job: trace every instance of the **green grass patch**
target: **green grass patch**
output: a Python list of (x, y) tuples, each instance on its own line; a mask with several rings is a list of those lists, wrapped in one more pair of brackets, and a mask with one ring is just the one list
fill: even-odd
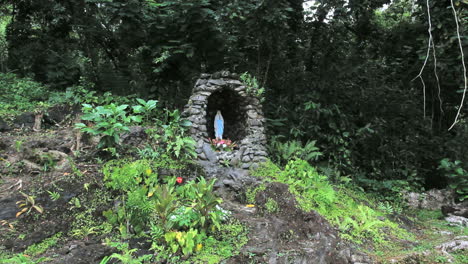
[(62, 233), (60, 232), (58, 233), (57, 233), (51, 237), (45, 239), (39, 243), (29, 246), (23, 253), (23, 254), (33, 256), (37, 256), (45, 252), (50, 248), (58, 244), (60, 238), (62, 237)]
[(357, 194), (353, 191), (342, 187), (335, 188), (331, 185), (326, 176), (320, 174), (304, 160), (293, 160), (288, 163), (283, 170), (270, 162), (265, 163), (258, 169), (252, 172), (253, 176), (262, 177), (268, 181), (285, 183), (289, 185), (289, 191), (295, 195), (298, 205), (302, 210), (307, 211), (315, 210), (324, 217), (332, 224), (338, 228), (342, 237), (361, 245), (364, 241), (372, 241), (378, 246), (388, 245), (393, 239), (404, 239), (413, 240), (413, 236), (398, 226), (398, 224), (385, 218), (383, 213), (361, 202), (362, 194)]

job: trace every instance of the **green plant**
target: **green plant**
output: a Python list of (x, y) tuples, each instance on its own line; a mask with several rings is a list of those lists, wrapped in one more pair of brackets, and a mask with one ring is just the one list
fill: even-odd
[(209, 233), (221, 228), (221, 222), (225, 220), (229, 214), (218, 205), (223, 201), (213, 193), (214, 180), (208, 182), (203, 178), (198, 179), (198, 182), (190, 181), (185, 183), (181, 181), (176, 184), (176, 176), (169, 176), (160, 180), (155, 172), (159, 167), (179, 168), (179, 163), (173, 164), (164, 159), (158, 159), (153, 161), (145, 160), (130, 161), (126, 160), (117, 160), (108, 162), (103, 169), (105, 185), (114, 190), (119, 194), (118, 200), (120, 201), (114, 208), (103, 212), (109, 223), (118, 228), (123, 239), (127, 239), (134, 235), (148, 235), (152, 242), (152, 250), (158, 252), (158, 258), (176, 260), (179, 254), (190, 255), (201, 250), (202, 246), (199, 242)]
[(104, 214), (112, 224), (119, 224), (119, 230), (124, 237), (128, 236), (131, 228), (137, 234), (142, 232), (156, 212), (165, 224), (171, 211), (164, 213), (163, 211), (174, 198), (172, 194), (173, 189), (166, 185), (160, 186), (158, 183), (158, 178), (151, 168), (149, 160), (139, 160), (131, 162), (124, 160), (115, 160), (107, 163), (103, 168), (104, 178), (106, 186), (121, 193), (122, 203), (114, 210), (105, 211)]
[(169, 232), (164, 235), (165, 240), (168, 245), (171, 249), (174, 254), (180, 249), (182, 253), (186, 256), (190, 254), (195, 250), (195, 246), (201, 239), (201, 235), (198, 234), (198, 230), (194, 229), (191, 229), (185, 232), (178, 231), (174, 232)]
[(246, 202), (250, 204), (255, 204), (255, 200), (256, 196), (259, 191), (262, 191), (266, 189), (266, 186), (263, 184), (260, 185), (254, 188), (250, 187), (247, 190), (245, 196), (246, 194)]
[(279, 207), (277, 202), (273, 199), (272, 198), (268, 198), (267, 201), (264, 206), (265, 206), (266, 211), (270, 214), (275, 213), (279, 211)]
[(449, 187), (454, 190), (457, 194), (460, 201), (468, 199), (468, 171), (462, 167), (462, 162), (458, 160), (453, 162), (446, 158), (441, 160), (438, 169), (444, 171), (445, 175), (449, 182)]
[(77, 177), (82, 178), (84, 175), (79, 169), (76, 164), (75, 162), (71, 157), (67, 157), (67, 159), (71, 167), (72, 173)]
[(144, 159), (152, 160), (156, 160), (160, 158), (161, 154), (161, 153), (156, 150), (155, 150), (150, 146), (146, 146), (146, 147), (142, 149), (138, 149), (137, 151), (139, 158)]
[(45, 101), (48, 97), (49, 93), (49, 88), (28, 78), (18, 78), (15, 74), (9, 73), (0, 73), (0, 116), (12, 119), (14, 116), (27, 111), (34, 112), (41, 102)]
[(15, 148), (16, 152), (20, 152), (21, 151), (21, 147), (24, 142), (21, 140), (16, 140), (15, 143)]
[(117, 249), (123, 253), (114, 253), (110, 256), (105, 257), (101, 260), (100, 264), (105, 264), (109, 262), (110, 260), (115, 259), (121, 261), (121, 263), (132, 264), (139, 264), (146, 263), (146, 261), (150, 261), (152, 259), (152, 255), (150, 254), (136, 257), (135, 254), (137, 250), (138, 249), (130, 249), (128, 243), (114, 242), (107, 241), (106, 244)]
[(459, 264), (468, 263), (468, 253), (466, 249), (464, 250), (459, 250), (452, 252), (452, 254), (456, 262), (454, 263), (461, 263)]
[(316, 146), (316, 141), (309, 141), (303, 146), (300, 141), (290, 141), (283, 143), (276, 139), (272, 139), (270, 144), (268, 146), (269, 153), (272, 155), (272, 159), (280, 164), (285, 165), (289, 160), (296, 159), (301, 159), (307, 161), (317, 161), (322, 154)]
[(194, 199), (195, 204), (193, 208), (197, 211), (200, 215), (199, 223), (202, 229), (206, 229), (210, 223), (219, 229), (221, 220), (221, 215), (217, 212), (216, 208), (222, 201), (222, 199), (217, 197), (213, 192), (213, 187), (215, 182), (215, 178), (208, 183), (204, 178), (199, 178), (199, 182), (187, 184), (189, 189), (189, 199)]
[(49, 194), (51, 200), (53, 201), (57, 201), (61, 197), (60, 193), (51, 191), (47, 191)]
[(52, 170), (56, 165), (56, 162), (53, 157), (49, 154), (43, 154), (45, 155), (41, 155), (40, 157), (43, 168), (42, 167), (43, 172), (47, 172)]
[(77, 197), (72, 197), (68, 203), (73, 206), (71, 207), (72, 209), (75, 208), (80, 208), (82, 207), (80, 199)]
[(151, 117), (155, 114), (151, 112), (155, 109), (156, 109), (158, 101), (156, 100), (150, 100), (146, 101), (142, 99), (138, 98), (136, 99), (139, 104), (140, 105), (132, 106), (133, 110), (134, 113), (139, 114), (143, 114), (143, 122), (146, 123), (150, 123), (151, 119)]
[(247, 94), (258, 97), (262, 103), (265, 99), (264, 98), (264, 94), (265, 90), (264, 88), (260, 86), (256, 78), (249, 73), (248, 72), (244, 72), (240, 77), (241, 81), (245, 84)]
[(97, 234), (98, 232), (97, 227), (93, 226), (82, 226), (82, 227), (78, 229), (74, 229), (70, 231), (71, 236), (75, 238), (81, 239), (83, 238), (86, 240), (88, 240), (90, 235)]
[(445, 256), (436, 256), (434, 260), (436, 263), (447, 263), (449, 262), (447, 257)]
[(386, 214), (399, 214), (402, 212), (402, 208), (401, 206), (396, 204), (392, 204), (388, 201), (382, 201), (384, 202), (379, 202), (377, 207), (378, 209)]
[(240, 250), (248, 241), (248, 229), (237, 220), (232, 218), (230, 218), (227, 222), (220, 226), (222, 227), (212, 235), (203, 238), (197, 246), (198, 250), (195, 247), (196, 254), (192, 255), (190, 259), (190, 263), (195, 263), (199, 264), (204, 263), (212, 264), (219, 263), (223, 263), (223, 260), (227, 259), (238, 254)]
[(104, 165), (103, 169), (104, 179), (106, 183), (106, 186), (114, 190), (125, 192), (133, 190), (137, 188), (139, 184), (144, 183), (149, 189), (158, 182), (157, 174), (153, 173), (152, 167), (150, 161), (146, 160), (128, 161), (130, 160), (115, 160), (109, 162)]
[(166, 153), (175, 156), (175, 158), (186, 159), (192, 159), (196, 157), (195, 147), (197, 143), (190, 137), (185, 135), (187, 129), (191, 126), (191, 122), (187, 120), (182, 119), (178, 110), (170, 111), (166, 110), (166, 118), (167, 120), (166, 124), (162, 124), (163, 132), (162, 136), (155, 134), (154, 139), (158, 140), (162, 140), (166, 145)]
[(28, 195), (22, 192), (19, 193), (24, 197), (24, 199), (17, 202), (16, 203), (21, 210), (20, 211), (16, 213), (16, 217), (18, 217), (24, 213), (30, 214), (28, 213), (30, 213), (32, 209), (34, 209), (38, 212), (42, 214), (44, 210), (43, 209), (40, 205), (36, 204), (35, 200), (35, 196)]
[(24, 254), (18, 253), (18, 254), (10, 258), (6, 259), (0, 259), (0, 263), (9, 264), (39, 264), (44, 262), (48, 258), (43, 257), (33, 260), (28, 256)]
[(101, 136), (98, 146), (101, 149), (117, 147), (120, 139), (120, 134), (125, 131), (129, 131), (128, 125), (131, 123), (138, 123), (142, 121), (142, 117), (138, 115), (130, 115), (126, 110), (129, 105), (117, 105), (113, 103), (107, 105), (94, 107), (89, 104), (84, 104), (82, 109), (84, 114), (81, 119), (94, 123), (89, 126), (83, 123), (78, 123), (74, 125), (84, 132), (97, 136)]
[(169, 219), (172, 224), (173, 228), (175, 228), (178, 230), (184, 230), (197, 227), (198, 220), (200, 216), (197, 211), (196, 211), (190, 206), (178, 206), (171, 215)]
[(30, 246), (22, 253), (28, 255), (35, 256), (39, 255), (45, 252), (51, 247), (55, 246), (58, 242), (61, 237), (62, 237), (62, 233), (60, 232), (59, 232), (50, 237), (45, 239), (39, 243)]
[(169, 218), (176, 209), (178, 205), (176, 194), (174, 191), (174, 187), (167, 184), (160, 186), (156, 186), (154, 189), (154, 196), (156, 200), (155, 209), (154, 207), (155, 212), (159, 218), (161, 224), (165, 231), (169, 230), (172, 226), (172, 222), (169, 221)]

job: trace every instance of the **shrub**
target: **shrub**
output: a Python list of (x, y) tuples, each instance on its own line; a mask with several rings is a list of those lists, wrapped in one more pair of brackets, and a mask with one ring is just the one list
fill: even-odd
[(316, 141), (309, 141), (304, 145), (299, 141), (288, 141), (283, 143), (276, 139), (272, 139), (270, 144), (268, 146), (269, 153), (270, 153), (273, 160), (279, 164), (284, 165), (290, 160), (295, 159), (301, 159), (307, 161), (316, 161), (322, 154), (316, 146)]
[(133, 235), (149, 235), (153, 243), (153, 250), (157, 251), (162, 254), (182, 254), (188, 256), (197, 251), (197, 245), (217, 230), (221, 229), (221, 224), (227, 217), (228, 213), (218, 206), (223, 202), (212, 192), (215, 180), (207, 181), (203, 178), (185, 183), (180, 182), (176, 184), (176, 176), (160, 179), (155, 172), (160, 164), (166, 164), (158, 161), (140, 160), (134, 161), (122, 160), (108, 162), (103, 169), (106, 186), (118, 192), (120, 196), (116, 199), (121, 202), (112, 210), (105, 211), (104, 215), (112, 225), (118, 229), (122, 237), (126, 239)]
[(186, 135), (186, 131), (191, 125), (190, 121), (182, 119), (178, 110), (173, 111), (165, 110), (164, 112), (163, 119), (158, 122), (155, 129), (149, 129), (148, 132), (153, 141), (159, 143), (154, 148), (157, 153), (164, 153), (169, 157), (175, 158), (184, 162), (184, 161), (191, 160), (196, 157), (195, 147), (196, 143), (191, 137)]
[(462, 166), (462, 162), (458, 160), (453, 162), (446, 158), (441, 160), (438, 169), (443, 171), (449, 183), (449, 187), (455, 191), (458, 196), (458, 199), (461, 201), (468, 199), (468, 172)]
[(80, 119), (92, 122), (93, 123), (90, 127), (83, 123), (77, 123), (76, 127), (89, 134), (101, 136), (98, 146), (99, 149), (114, 148), (118, 145), (120, 138), (120, 134), (125, 131), (129, 131), (128, 125), (132, 123), (138, 123), (142, 121), (141, 116), (133, 115), (126, 111), (129, 105), (116, 105), (112, 103), (108, 105), (94, 107), (89, 104), (83, 104), (83, 109), (84, 114)]
[(15, 74), (9, 73), (0, 73), (0, 116), (7, 116), (11, 117), (22, 112), (28, 112), (35, 111), (38, 107), (43, 108), (48, 104), (43, 103), (48, 99), (49, 93), (49, 88), (28, 78), (18, 78)]

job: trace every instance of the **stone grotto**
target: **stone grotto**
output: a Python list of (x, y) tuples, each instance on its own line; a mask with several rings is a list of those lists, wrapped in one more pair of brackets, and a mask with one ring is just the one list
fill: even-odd
[[(197, 142), (196, 149), (199, 160), (213, 162), (228, 166), (246, 169), (257, 167), (259, 163), (266, 160), (267, 154), (265, 146), (266, 142), (265, 129), (264, 127), (265, 121), (260, 100), (255, 94), (250, 87), (241, 82), (239, 75), (225, 71), (212, 74), (202, 74), (196, 83), (191, 96), (181, 116), (192, 122), (192, 126), (189, 132), (193, 139)], [(237, 145), (232, 151), (222, 150), (215, 150), (209, 140), (215, 138), (214, 127), (214, 118), (218, 110), (221, 111), (224, 121), (224, 132), (223, 139), (228, 139), (233, 141)]]

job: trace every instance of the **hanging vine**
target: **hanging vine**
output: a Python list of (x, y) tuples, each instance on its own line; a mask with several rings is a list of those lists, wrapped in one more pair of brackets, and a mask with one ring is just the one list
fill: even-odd
[(464, 55), (461, 37), (460, 34), (460, 28), (458, 20), (458, 16), (455, 8), (453, 0), (451, 0), (451, 6), (453, 13), (456, 25), (457, 35), (459, 47), (461, 55), (461, 59), (463, 68), (464, 80), (464, 89), (460, 105), (457, 112), (455, 119), (453, 123), (448, 130), (451, 130), (455, 125), (458, 121), (464, 102), (466, 96), (468, 79), (467, 81), (467, 71), (464, 59)]

